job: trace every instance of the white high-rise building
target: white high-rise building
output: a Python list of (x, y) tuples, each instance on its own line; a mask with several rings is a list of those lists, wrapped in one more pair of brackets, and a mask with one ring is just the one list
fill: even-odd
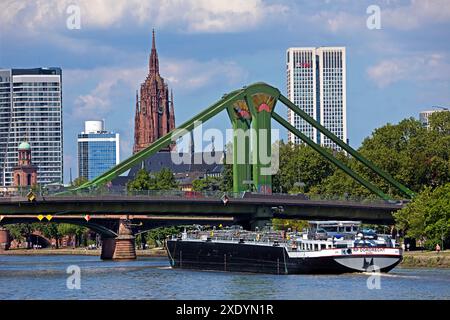
[(442, 108), (441, 110), (436, 109), (434, 110), (421, 111), (419, 114), (419, 119), (423, 127), (428, 128), (429, 128), (429, 118), (433, 113), (440, 112), (448, 112), (450, 111), (446, 108)]
[[(288, 48), (287, 53), (287, 95), (290, 100), (317, 121), (345, 142), (347, 142), (346, 103), (346, 54), (345, 47), (305, 47), (303, 48)], [(303, 133), (315, 142), (327, 147), (338, 148), (333, 142), (293, 112), (288, 109), (288, 121)], [(302, 141), (289, 131), (288, 140), (296, 144)]]
[(21, 142), (26, 141), (31, 145), (33, 162), (37, 167), (37, 184), (63, 183), (63, 146), (62, 117), (62, 72), (60, 68), (35, 68), (33, 69), (0, 69), (0, 185), (9, 186), (13, 184), (12, 170), (17, 164), (17, 147)]

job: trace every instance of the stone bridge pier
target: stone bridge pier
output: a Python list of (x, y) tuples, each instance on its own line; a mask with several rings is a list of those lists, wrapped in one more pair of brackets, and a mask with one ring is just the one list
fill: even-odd
[(135, 238), (133, 230), (132, 231), (131, 221), (127, 219), (120, 219), (118, 231), (118, 236), (115, 238), (102, 237), (102, 243), (101, 260), (135, 260), (136, 258)]
[(11, 240), (8, 230), (2, 227), (0, 227), (0, 251), (4, 250), (8, 250), (10, 248)]

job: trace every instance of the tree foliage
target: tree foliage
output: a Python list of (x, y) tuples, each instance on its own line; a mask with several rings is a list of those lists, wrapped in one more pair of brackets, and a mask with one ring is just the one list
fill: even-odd
[(171, 226), (169, 227), (161, 227), (150, 230), (147, 234), (146, 238), (149, 243), (153, 243), (157, 246), (161, 245), (165, 239), (169, 236), (179, 234), (182, 229), (182, 227), (176, 226)]
[(173, 174), (171, 170), (164, 167), (162, 170), (154, 175), (150, 174), (144, 169), (139, 170), (134, 180), (130, 181), (127, 186), (128, 190), (132, 191), (153, 190), (173, 190), (178, 188), (178, 185)]
[[(449, 132), (450, 120), (450, 112), (439, 112), (430, 116), (430, 129), (424, 128), (419, 121), (412, 118), (403, 120), (397, 124), (388, 124), (375, 130), (369, 137), (365, 139), (358, 150), (362, 155), (391, 176), (414, 191), (419, 192), (427, 186), (434, 188), (442, 185), (450, 181), (450, 136)], [(314, 193), (327, 194), (333, 193), (340, 194), (348, 194), (354, 196), (373, 197), (367, 189), (357, 183), (350, 177), (340, 170), (334, 170), (333, 174), (325, 178), (322, 183), (312, 190)], [(338, 156), (352, 169), (379, 187), (386, 193), (394, 197), (401, 198), (405, 196), (355, 159), (339, 154)]]
[(48, 222), (46, 223), (40, 222), (42, 223), (21, 223), (9, 225), (5, 226), (9, 230), (11, 237), (19, 242), (30, 242), (30, 237), (33, 232), (38, 231), (45, 237), (49, 239), (55, 239), (57, 249), (59, 246), (59, 241), (62, 237), (67, 236), (74, 236), (80, 239), (88, 230), (87, 228), (70, 224), (60, 224)]
[(214, 177), (206, 177), (201, 179), (197, 179), (192, 182), (193, 190), (194, 191), (199, 191), (197, 192), (206, 191), (217, 191), (222, 190), (222, 179)]
[(433, 190), (428, 186), (418, 195), (404, 208), (398, 211), (394, 215), (396, 220), (397, 226), (403, 230), (407, 236), (424, 241), (426, 247), (432, 248), (438, 243), (440, 244), (450, 237), (450, 182)]
[(315, 151), (306, 145), (295, 145), (291, 143), (286, 144), (280, 141), (279, 146), (279, 172), (273, 176), (273, 188), (275, 192), (285, 193), (302, 192), (309, 192), (314, 187), (322, 183), (323, 180), (332, 174), (335, 170), (334, 166)]
[(291, 229), (293, 231), (300, 231), (300, 232), (304, 229), (308, 227), (308, 221), (304, 220), (292, 219), (282, 219), (274, 218), (273, 220), (272, 218), (272, 223), (276, 230), (283, 230), (288, 231), (286, 230)]
[(72, 182), (72, 186), (74, 187), (78, 187), (82, 185), (87, 182), (88, 182), (88, 179), (82, 176), (77, 178)]

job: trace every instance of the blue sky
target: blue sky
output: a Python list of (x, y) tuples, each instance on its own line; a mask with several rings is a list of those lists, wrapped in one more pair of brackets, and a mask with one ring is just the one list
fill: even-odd
[[(151, 43), (151, 30), (155, 27), (161, 74), (174, 90), (176, 121), (180, 124), (220, 98), (222, 94), (256, 81), (264, 81), (286, 92), (285, 55), (287, 47), (310, 46), (345, 46), (347, 50), (347, 94), (348, 134), (351, 146), (356, 147), (376, 128), (388, 122), (394, 123), (404, 118), (418, 116), (418, 112), (434, 105), (450, 106), (450, 0), (386, 0), (382, 1), (346, 0), (271, 1), (257, 0), (69, 0), (14, 1), (4, 0), (0, 4), (0, 67), (13, 68), (56, 66), (63, 68), (63, 85), (65, 180), (69, 178), (69, 167), (77, 177), (76, 146), (76, 134), (81, 131), (85, 120), (105, 119), (107, 128), (121, 133), (121, 158), (125, 159), (132, 151), (134, 104), (135, 91), (146, 76)], [(381, 10), (381, 29), (370, 30), (365, 23), (369, 16), (366, 12), (369, 5), (378, 5)], [(73, 3), (80, 8), (81, 29), (69, 30), (65, 24), (69, 15), (66, 10)], [(224, 130), (230, 126), (224, 113), (204, 126)], [(279, 108), (278, 113), (286, 114), (285, 109)], [(281, 130), (281, 137), (286, 138), (285, 130)]]

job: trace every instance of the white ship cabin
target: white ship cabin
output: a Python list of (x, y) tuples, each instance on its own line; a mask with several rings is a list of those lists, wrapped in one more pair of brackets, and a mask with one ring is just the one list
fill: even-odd
[(293, 237), (293, 243), (290, 250), (311, 251), (317, 251), (326, 249), (337, 248), (364, 247), (395, 247), (395, 240), (392, 240), (389, 235), (377, 235), (373, 230), (360, 230), (361, 221), (309, 221), (309, 228), (303, 231), (299, 237)]

